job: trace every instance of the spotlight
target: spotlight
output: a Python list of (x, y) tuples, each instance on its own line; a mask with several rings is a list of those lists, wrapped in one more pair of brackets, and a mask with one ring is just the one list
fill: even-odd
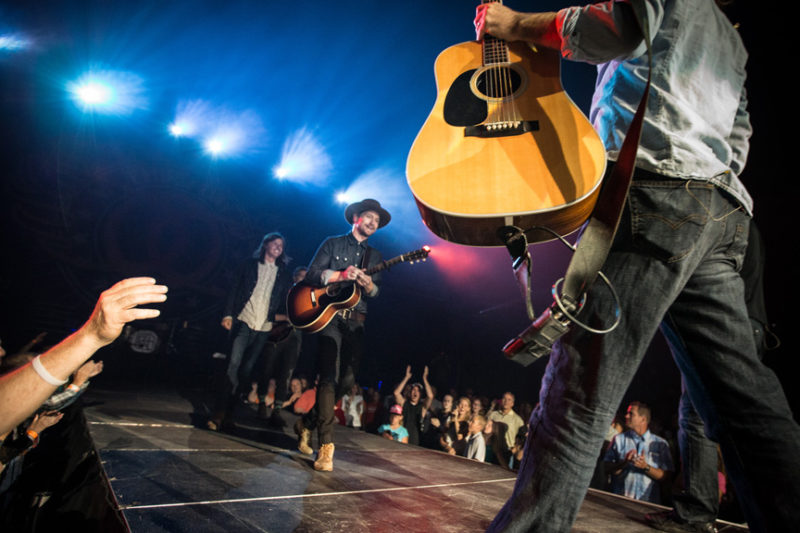
[(169, 125), (168, 129), (171, 134), (175, 137), (181, 137), (187, 135), (189, 131), (189, 129), (186, 124), (182, 123), (177, 123), (177, 122)]
[(24, 49), (30, 47), (30, 40), (19, 34), (10, 33), (12, 34), (0, 34), (0, 51), (14, 51)]
[(78, 79), (67, 84), (67, 88), (78, 105), (85, 111), (113, 114), (129, 114), (135, 110), (147, 108), (142, 79), (136, 75), (128, 72), (103, 70), (89, 72)]
[(93, 81), (90, 81), (82, 85), (76, 87), (74, 91), (76, 95), (82, 102), (88, 106), (99, 106), (109, 104), (113, 99), (114, 94), (112, 88), (105, 84)]
[(299, 183), (306, 183), (321, 184), (325, 182), (332, 167), (332, 163), (325, 149), (313, 135), (302, 128), (290, 136), (284, 143), (279, 164), (273, 168), (273, 175), (279, 179), (284, 179)]
[(193, 137), (207, 133), (209, 128), (216, 120), (211, 104), (203, 100), (185, 100), (178, 103), (173, 121), (168, 127), (171, 134), (176, 137)]
[(337, 203), (344, 204), (350, 203), (349, 202), (350, 196), (345, 192), (338, 192), (335, 197), (337, 202)]
[(225, 143), (219, 138), (211, 138), (206, 140), (205, 144), (205, 148), (207, 152), (214, 156), (219, 156), (224, 151), (225, 147)]

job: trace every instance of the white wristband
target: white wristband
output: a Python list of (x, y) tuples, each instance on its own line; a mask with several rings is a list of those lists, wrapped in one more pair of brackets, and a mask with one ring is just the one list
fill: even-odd
[(65, 384), (68, 380), (67, 379), (61, 380), (58, 379), (51, 374), (45, 369), (40, 360), (40, 356), (38, 355), (32, 360), (32, 366), (35, 372), (46, 382), (51, 385), (58, 386)]

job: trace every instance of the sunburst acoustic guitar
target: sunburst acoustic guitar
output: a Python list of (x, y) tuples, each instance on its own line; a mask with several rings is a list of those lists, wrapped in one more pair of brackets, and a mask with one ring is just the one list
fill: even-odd
[[(287, 296), (287, 311), (290, 323), (295, 327), (310, 333), (320, 332), (334, 317), (338, 311), (352, 308), (357, 305), (361, 297), (361, 291), (353, 281), (332, 283), (323, 287), (315, 287), (302, 282), (293, 286)], [(406, 262), (412, 263), (425, 260), (430, 253), (430, 248), (426, 246), (418, 250), (401, 255), (364, 270), (368, 276), (399, 263)]]
[[(560, 57), (557, 51), (546, 49), (535, 50), (523, 42), (511, 43), (486, 35), (483, 41), (457, 44), (443, 51), (434, 63), (438, 96), (433, 108), (412, 146), (407, 163), (407, 179), (424, 222), (433, 233), (451, 242), (479, 246), (498, 246), (504, 244), (496, 234), (498, 227), (513, 225), (525, 228), (544, 225), (564, 235), (576, 229), (590, 216), (599, 191), (606, 160), (603, 144), (587, 119), (564, 92), (560, 80)], [(553, 239), (546, 230), (527, 233), (530, 243)]]

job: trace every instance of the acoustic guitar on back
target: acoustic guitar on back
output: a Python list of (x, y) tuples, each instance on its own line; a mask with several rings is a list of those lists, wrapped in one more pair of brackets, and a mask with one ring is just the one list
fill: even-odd
[[(474, 246), (501, 246), (504, 242), (496, 235), (499, 227), (513, 225), (526, 229), (535, 226), (544, 226), (564, 235), (578, 228), (591, 215), (606, 165), (606, 155), (602, 142), (587, 119), (564, 92), (560, 82), (560, 59), (558, 51), (546, 49), (534, 50), (527, 43), (505, 41), (486, 35), (483, 41), (457, 44), (443, 51), (434, 63), (438, 99), (413, 144), (407, 160), (407, 179), (423, 220), (432, 232), (447, 241)], [(528, 232), (530, 243), (553, 239), (545, 230)]]

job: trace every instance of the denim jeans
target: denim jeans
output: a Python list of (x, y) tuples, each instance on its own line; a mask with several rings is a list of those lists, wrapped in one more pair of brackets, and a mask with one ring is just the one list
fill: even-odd
[[(586, 492), (605, 433), (661, 321), (668, 314), (687, 351), (676, 359), (692, 402), (704, 420), (707, 433), (721, 445), (726, 464), (752, 531), (799, 531), (797, 508), (800, 495), (796, 478), (800, 468), (800, 433), (775, 374), (759, 362), (744, 303), (743, 282), (738, 274), (747, 241), (748, 217), (730, 199), (710, 184), (670, 179), (648, 180), (636, 176), (617, 236), (603, 270), (621, 297), (621, 324), (608, 335), (595, 335), (575, 326), (555, 345), (542, 382), (539, 405), (530, 417), (529, 434), (514, 491), (491, 525), (489, 531), (569, 531)], [(580, 318), (596, 328), (612, 322), (616, 305), (602, 282), (593, 284)]]
[(253, 330), (243, 322), (236, 320), (234, 325), (236, 329), (231, 349), (227, 370), (227, 377), (233, 394), (238, 393), (240, 388), (249, 390), (250, 381), (253, 368), (269, 336), (269, 332), (265, 332)]
[[(715, 521), (719, 510), (719, 493), (717, 445), (707, 437), (702, 419), (692, 404), (685, 382), (682, 380), (681, 394), (679, 408), (679, 423), (678, 440), (682, 467), (683, 489), (681, 493), (674, 495), (674, 510), (681, 519), (690, 523)], [(686, 347), (668, 315), (660, 326), (675, 358), (685, 358)], [(758, 320), (750, 318), (751, 328), (759, 360), (763, 360), (763, 327)], [(748, 280), (744, 279), (746, 291)]]

